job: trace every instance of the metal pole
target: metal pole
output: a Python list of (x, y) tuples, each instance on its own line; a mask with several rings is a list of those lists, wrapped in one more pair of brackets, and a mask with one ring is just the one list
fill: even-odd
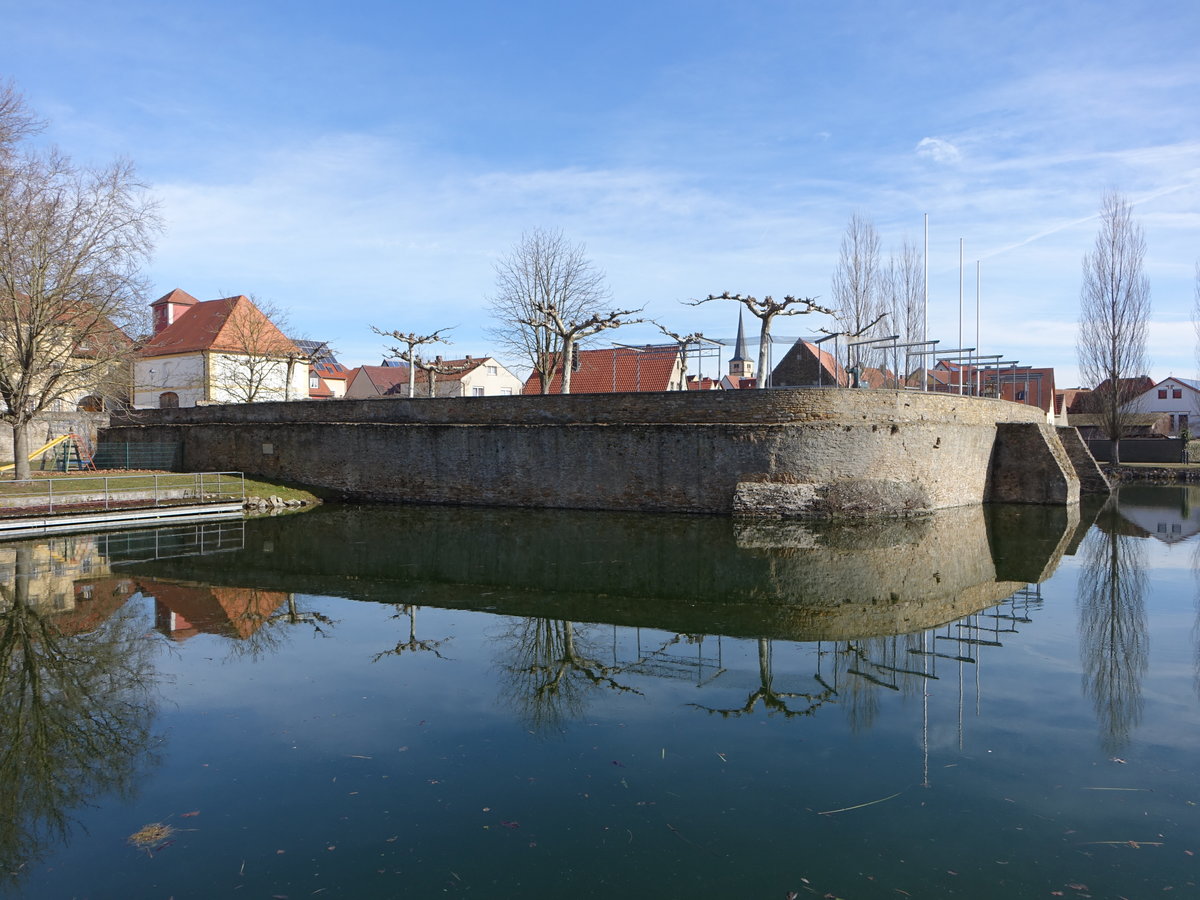
[[(980, 348), (980, 301), (981, 293), (980, 286), (981, 282), (980, 275), (980, 267), (981, 263), (977, 259), (976, 298), (976, 335), (975, 346)], [(976, 371), (976, 396), (980, 396), (980, 374), (977, 366)]]
[[(963, 269), (964, 239), (960, 237), (960, 261), (959, 296), (958, 323), (958, 345), (962, 347), (963, 311), (964, 276)], [(959, 394), (963, 395), (963, 373), (960, 366), (958, 374), (959, 390)]]
[[(923, 260), (924, 272), (923, 276), (924, 298), (924, 311), (922, 340), (928, 341), (928, 316), (929, 300), (928, 277), (928, 212), (924, 216), (924, 256)], [(922, 357), (922, 390), (928, 391), (928, 373), (925, 359)]]

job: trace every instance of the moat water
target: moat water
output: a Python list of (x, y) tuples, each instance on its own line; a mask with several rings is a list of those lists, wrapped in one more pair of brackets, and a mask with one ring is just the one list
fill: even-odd
[(1200, 490), (1134, 486), (1102, 509), (993, 508), (956, 510), (918, 521), (830, 529), (714, 518), (473, 509), (324, 507), (306, 515), (0, 544), (0, 840), (1, 896), (40, 898), (378, 898), (458, 895), (502, 898), (1105, 897), (1200, 897)]

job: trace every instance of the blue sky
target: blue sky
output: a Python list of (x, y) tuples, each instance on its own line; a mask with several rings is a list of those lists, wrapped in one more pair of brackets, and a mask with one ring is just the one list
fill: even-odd
[[(130, 156), (160, 199), (167, 226), (149, 273), (156, 296), (178, 286), (202, 299), (247, 292), (286, 308), (297, 335), (330, 340), (346, 363), (377, 362), (385, 347), (369, 327), (425, 331), (455, 324), (449, 355), (486, 353), (494, 265), (530, 228), (560, 228), (607, 273), (615, 306), (640, 306), (672, 329), (726, 337), (736, 331), (736, 308), (722, 303), (690, 308), (679, 302), (722, 290), (828, 297), (841, 235), (854, 212), (875, 222), (886, 253), (906, 236), (920, 243), (925, 213), (930, 221), (931, 335), (954, 347), (959, 327), (959, 238), (967, 258), (965, 335), (975, 341), (975, 260), (981, 260), (981, 349), (1057, 369), (1060, 387), (1077, 382), (1074, 342), (1082, 256), (1093, 243), (1101, 194), (1114, 188), (1128, 194), (1146, 234), (1153, 305), (1151, 375), (1196, 376), (1196, 334), (1190, 322), (1200, 241), (1200, 5), (1193, 2), (922, 3), (850, 2), (353, 2), (1, 2), (0, 78), (11, 78), (52, 125), (43, 136), (85, 162)], [(778, 323), (780, 335), (810, 334), (828, 322), (814, 315)], [(628, 343), (657, 340), (657, 330), (643, 325), (613, 336)]]

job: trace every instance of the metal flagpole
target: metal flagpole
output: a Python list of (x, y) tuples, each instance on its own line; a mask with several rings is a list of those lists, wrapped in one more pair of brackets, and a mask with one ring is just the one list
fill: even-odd
[[(928, 342), (928, 317), (929, 299), (928, 276), (928, 253), (929, 249), (928, 226), (928, 212), (924, 216), (924, 256), (923, 260), (924, 266), (923, 284), (924, 288), (924, 315), (922, 340)], [(928, 391), (928, 368), (923, 364), (921, 371), (922, 375), (922, 390)], [(922, 363), (927, 361), (922, 357)]]
[[(980, 275), (980, 261), (977, 259), (976, 298), (976, 330), (975, 347), (980, 348)], [(977, 365), (976, 370), (976, 396), (980, 396), (980, 378), (979, 369)]]
[[(963, 343), (962, 337), (963, 323), (963, 296), (964, 282), (963, 267), (964, 239), (960, 237), (960, 267), (958, 333), (958, 345), (961, 347)], [(960, 366), (958, 374), (959, 389), (960, 396), (963, 392), (963, 373)]]

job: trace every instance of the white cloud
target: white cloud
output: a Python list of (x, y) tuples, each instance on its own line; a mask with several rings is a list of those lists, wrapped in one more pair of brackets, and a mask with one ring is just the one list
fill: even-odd
[(917, 143), (915, 150), (917, 155), (940, 164), (951, 164), (958, 163), (961, 158), (961, 153), (955, 145), (943, 139), (931, 137), (925, 137)]

